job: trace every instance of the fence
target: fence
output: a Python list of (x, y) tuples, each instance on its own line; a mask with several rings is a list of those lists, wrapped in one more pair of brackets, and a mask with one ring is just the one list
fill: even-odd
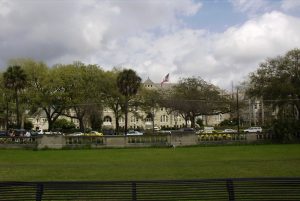
[(229, 134), (231, 133), (224, 134), (220, 133), (216, 133), (214, 134), (199, 134), (198, 136), (198, 140), (199, 142), (208, 141), (246, 141), (247, 139), (247, 134)]
[(157, 134), (153, 135), (151, 134), (139, 136), (91, 136), (45, 135), (30, 137), (0, 137), (0, 148), (33, 148), (37, 147), (38, 149), (47, 148), (51, 148), (58, 149), (66, 147), (85, 147), (87, 146), (92, 148), (115, 147), (139, 147), (162, 146), (185, 146), (201, 144), (211, 144), (242, 143), (249, 143), (261, 141), (271, 140), (273, 136), (267, 133), (253, 133), (249, 134), (225, 133), (200, 134), (196, 134), (192, 132), (176, 132), (178, 133), (166, 134)]
[(36, 144), (37, 142), (37, 137), (33, 136), (35, 137), (27, 137), (21, 136), (23, 137), (18, 136), (14, 137), (5, 136), (1, 136), (0, 139), (0, 144)]
[(191, 180), (155, 181), (120, 181), (86, 182), (0, 182), (0, 200), (12, 201), (15, 200), (35, 200), (39, 201), (44, 200), (131, 200), (135, 201), (140, 200), (216, 200), (220, 201), (225, 200), (233, 201), (238, 200), (249, 200), (253, 201), (268, 200), (300, 200), (300, 178), (246, 178), (242, 179), (213, 179)]

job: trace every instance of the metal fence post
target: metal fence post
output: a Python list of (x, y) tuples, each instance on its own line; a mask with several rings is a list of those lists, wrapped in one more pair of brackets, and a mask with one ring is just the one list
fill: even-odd
[(136, 189), (136, 182), (133, 181), (132, 184), (132, 201), (136, 201), (137, 200)]
[(36, 197), (36, 201), (41, 201), (42, 199), (43, 189), (44, 187), (42, 183), (37, 183)]
[(228, 200), (231, 201), (235, 201), (234, 187), (232, 179), (227, 179), (226, 182), (227, 189), (228, 195)]

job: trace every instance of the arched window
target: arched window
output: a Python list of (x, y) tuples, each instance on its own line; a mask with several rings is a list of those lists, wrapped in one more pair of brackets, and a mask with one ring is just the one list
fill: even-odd
[(152, 114), (150, 113), (148, 113), (145, 119), (146, 122), (152, 122)]
[(161, 122), (168, 122), (168, 116), (166, 115), (162, 115), (161, 118)]
[(112, 118), (109, 116), (105, 116), (103, 121), (106, 122), (112, 122)]

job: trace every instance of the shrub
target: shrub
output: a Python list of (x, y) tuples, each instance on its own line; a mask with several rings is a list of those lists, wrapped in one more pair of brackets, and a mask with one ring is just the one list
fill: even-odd
[(299, 138), (300, 122), (299, 120), (291, 119), (285, 118), (287, 119), (280, 119), (274, 120), (273, 125), (273, 127), (271, 131), (279, 141), (286, 143), (287, 142), (291, 142), (295, 141), (298, 136)]
[(75, 124), (72, 122), (65, 119), (57, 119), (53, 125), (53, 129), (56, 130), (71, 130), (75, 128)]

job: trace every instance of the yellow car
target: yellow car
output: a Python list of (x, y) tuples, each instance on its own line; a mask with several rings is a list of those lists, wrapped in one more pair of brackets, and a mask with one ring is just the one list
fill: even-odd
[(103, 133), (101, 133), (96, 131), (92, 131), (90, 132), (85, 134), (85, 136), (103, 136)]

